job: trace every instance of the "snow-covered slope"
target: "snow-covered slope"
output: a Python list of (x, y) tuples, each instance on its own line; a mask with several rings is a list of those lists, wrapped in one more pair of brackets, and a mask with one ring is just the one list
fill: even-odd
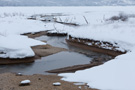
[(71, 73), (61, 74), (58, 76), (63, 76), (65, 77), (61, 80), (64, 80), (74, 82), (83, 82), (88, 83), (89, 86), (93, 88), (96, 88), (100, 90), (135, 90), (134, 84), (135, 82), (135, 71), (134, 73), (135, 67), (135, 58), (134, 60), (135, 56), (135, 51), (131, 52), (133, 53), (127, 53), (129, 54), (119, 56), (115, 58), (115, 59), (108, 62), (103, 65), (102, 65), (89, 69), (78, 71), (74, 73)]

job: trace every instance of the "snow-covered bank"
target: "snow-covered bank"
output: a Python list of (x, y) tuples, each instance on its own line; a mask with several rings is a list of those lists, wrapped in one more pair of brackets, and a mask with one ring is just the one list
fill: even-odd
[(113, 43), (112, 44), (115, 46), (120, 48), (116, 48), (119, 50), (124, 52), (125, 51), (131, 51), (135, 44), (135, 39), (134, 41), (135, 35), (135, 31), (134, 27), (135, 29), (134, 23), (135, 25), (134, 18), (131, 19), (125, 22), (119, 21), (118, 23), (117, 21), (109, 24), (106, 22), (105, 22), (102, 24), (91, 25), (83, 27), (78, 28), (77, 30), (73, 30), (73, 32), (69, 32), (69, 35), (76, 38), (89, 39), (101, 41)]
[(42, 21), (37, 21), (27, 20), (26, 17), (22, 16), (18, 16), (19, 15), (15, 16), (11, 16), (1, 17), (0, 20), (0, 27), (1, 25), (0, 34), (0, 53), (1, 51), (0, 57), (3, 58), (20, 58), (31, 57), (35, 55), (35, 54), (31, 48), (31, 46), (40, 45), (44, 45), (47, 43), (43, 43), (43, 42), (28, 38), (28, 37), (20, 35), (20, 34), (32, 32), (37, 32), (45, 30), (47, 30), (47, 28), (45, 28), (44, 23), (40, 22)]
[(49, 29), (45, 26), (44, 27), (45, 24), (44, 23), (40, 21), (28, 20), (27, 17), (23, 17), (15, 16), (14, 17), (10, 17), (0, 18), (0, 24), (1, 28), (0, 33), (1, 35), (5, 36), (13, 34), (17, 34), (17, 35), (25, 33), (33, 32), (37, 32)]
[[(90, 23), (88, 26), (83, 26), (79, 28), (75, 29), (73, 29), (73, 32), (69, 32), (68, 34), (76, 38), (89, 39), (101, 41), (109, 42), (115, 45), (120, 48), (117, 50), (126, 51), (124, 50), (128, 51), (127, 53), (116, 57), (116, 58), (102, 65), (92, 68), (75, 72), (76, 73), (71, 73), (59, 74), (59, 76), (63, 76), (64, 77), (62, 80), (70, 81), (75, 82), (87, 82), (90, 87), (99, 89), (104, 90), (135, 90), (134, 84), (135, 82), (135, 75), (134, 71), (135, 67), (135, 55), (134, 57), (135, 51), (135, 25), (134, 27), (135, 22), (134, 19), (135, 21), (134, 14), (135, 16), (135, 11), (132, 11), (131, 8), (126, 7), (125, 11), (121, 8), (115, 8), (119, 11), (113, 12), (110, 7), (110, 10), (103, 12), (90, 12), (92, 13), (88, 14), (89, 16), (86, 15), (87, 19)], [(121, 13), (125, 16), (129, 18), (128, 19), (124, 21), (120, 20), (110, 20), (111, 17), (120, 15), (120, 14), (122, 10), (124, 12)], [(121, 10), (120, 12), (119, 10), (121, 9)], [(134, 17), (129, 17), (132, 16)]]
[(135, 52), (130, 52), (130, 53), (116, 57), (115, 59), (108, 62), (100, 66), (95, 67), (93, 68), (80, 71), (74, 72), (76, 73), (71, 73), (61, 74), (58, 76), (63, 76), (65, 77), (61, 80), (64, 80), (74, 82), (84, 82), (88, 83), (89, 86), (93, 88), (97, 88), (103, 90), (133, 90), (135, 89), (134, 85), (135, 81), (135, 72), (134, 74), (135, 65), (134, 56)]
[(3, 58), (20, 58), (31, 57), (35, 55), (32, 49), (31, 50), (31, 46), (41, 45), (45, 45), (45, 43), (32, 39), (29, 38), (25, 36), (17, 35), (9, 35), (7, 36), (0, 36), (0, 52), (2, 52), (2, 54), (0, 54), (0, 57)]

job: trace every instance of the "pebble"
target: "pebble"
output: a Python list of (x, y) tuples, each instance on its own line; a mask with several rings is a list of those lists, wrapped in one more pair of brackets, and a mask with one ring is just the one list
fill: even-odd
[(29, 80), (24, 80), (20, 82), (20, 86), (25, 86), (30, 85), (31, 81)]
[(17, 73), (16, 76), (22, 76), (22, 73)]
[(61, 83), (60, 82), (57, 82), (53, 83), (53, 86), (61, 86)]

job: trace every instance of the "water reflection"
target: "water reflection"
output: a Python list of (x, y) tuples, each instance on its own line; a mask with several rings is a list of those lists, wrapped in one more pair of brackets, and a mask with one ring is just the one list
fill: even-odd
[(71, 66), (75, 65), (84, 64), (90, 63), (91, 59), (91, 58), (88, 57), (82, 54), (81, 54), (74, 52), (59, 52), (61, 53), (54, 54), (46, 57), (42, 57), (41, 60), (37, 60), (33, 63), (28, 64), (24, 64), (10, 65), (6, 65), (0, 66), (0, 73), (7, 72), (14, 72), (18, 73), (19, 72), (27, 75), (38, 74), (48, 74), (48, 73), (44, 71), (46, 71), (54, 69), (62, 68), (64, 67)]

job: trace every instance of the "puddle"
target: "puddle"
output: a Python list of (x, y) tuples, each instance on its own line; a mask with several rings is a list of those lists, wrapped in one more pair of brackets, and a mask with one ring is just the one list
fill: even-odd
[(42, 57), (41, 60), (37, 60), (33, 63), (28, 64), (24, 64), (10, 65), (4, 65), (0, 66), (0, 73), (9, 72), (13, 72), (18, 73), (18, 72), (22, 73), (26, 75), (39, 74), (44, 74), (48, 75), (50, 73), (44, 72), (46, 71), (54, 69), (62, 68), (64, 67), (71, 66), (75, 65), (86, 64), (90, 63), (91, 59), (91, 58), (85, 56), (85, 55), (73, 52), (64, 52), (66, 51), (62, 52), (52, 55), (46, 57)]

